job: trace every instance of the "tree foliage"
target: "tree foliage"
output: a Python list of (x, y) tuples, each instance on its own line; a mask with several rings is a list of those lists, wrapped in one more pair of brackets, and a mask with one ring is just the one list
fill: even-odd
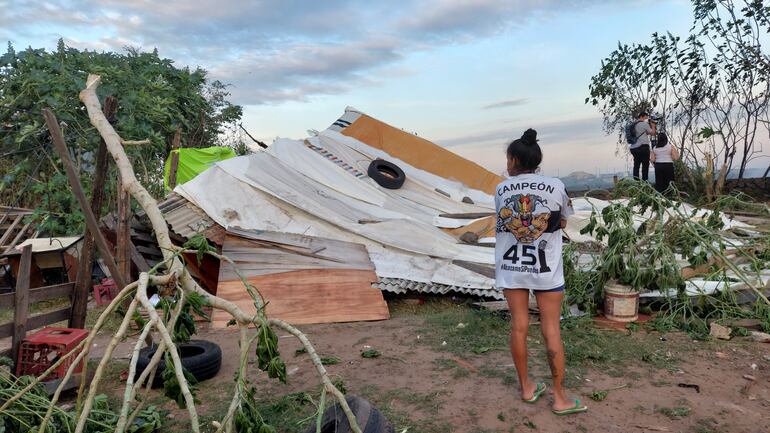
[[(84, 187), (90, 190), (100, 136), (91, 125), (78, 97), (88, 73), (100, 73), (105, 79), (99, 90), (100, 97), (115, 96), (119, 103), (115, 126), (120, 136), (130, 140), (150, 139), (150, 144), (126, 147), (140, 179), (155, 196), (162, 194), (163, 163), (170, 150), (176, 128), (181, 128), (183, 147), (200, 147), (224, 144), (236, 148), (241, 145), (235, 132), (242, 113), (242, 108), (227, 101), (229, 94), (225, 84), (207, 79), (206, 70), (175, 67), (172, 60), (159, 57), (157, 51), (144, 52), (128, 47), (121, 53), (80, 50), (66, 46), (60, 39), (57, 49), (52, 51), (31, 48), (18, 52), (9, 44), (7, 52), (0, 58), (0, 201), (3, 205), (31, 207), (36, 209), (35, 217), (43, 230), (53, 235), (82, 229), (83, 218), (69, 188), (58, 158), (53, 150), (41, 112), (41, 108), (51, 108), (61, 122), (67, 143)], [(114, 197), (115, 177), (114, 172), (108, 176), (107, 197)]]
[(618, 48), (602, 61), (600, 72), (592, 77), (586, 102), (598, 107), (604, 118), (604, 126), (607, 133), (617, 132), (621, 143), (623, 126), (642, 110), (659, 113), (662, 117), (662, 129), (668, 133), (670, 141), (678, 146), (689, 164), (702, 171), (710, 164), (720, 167), (723, 174), (737, 167), (739, 177), (743, 177), (747, 164), (758, 157), (761, 150), (760, 141), (767, 136), (770, 95), (770, 56), (763, 45), (770, 27), (770, 7), (759, 1), (693, 0), (694, 23), (690, 33), (684, 38), (668, 33), (664, 35), (655, 32), (647, 44), (618, 44)]

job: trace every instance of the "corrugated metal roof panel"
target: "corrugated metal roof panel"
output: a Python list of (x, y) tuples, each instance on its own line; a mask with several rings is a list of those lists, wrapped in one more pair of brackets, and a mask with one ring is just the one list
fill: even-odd
[(216, 224), (212, 219), (207, 216), (205, 212), (181, 196), (172, 192), (166, 200), (159, 204), (159, 208), (174, 232), (186, 238), (202, 232)]
[(374, 283), (373, 287), (377, 288), (383, 291), (398, 294), (404, 294), (411, 291), (412, 292), (429, 294), (444, 295), (452, 292), (465, 295), (492, 298), (500, 300), (505, 299), (503, 293), (493, 288), (487, 289), (477, 289), (431, 283), (424, 283), (405, 279), (389, 278), (380, 278), (378, 282)]

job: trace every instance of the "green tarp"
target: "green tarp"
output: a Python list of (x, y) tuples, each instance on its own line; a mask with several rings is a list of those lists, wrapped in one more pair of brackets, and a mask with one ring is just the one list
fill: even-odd
[(192, 179), (210, 167), (217, 162), (235, 157), (236, 155), (232, 149), (228, 147), (209, 147), (207, 148), (182, 148), (172, 150), (165, 163), (164, 174), (164, 184), (166, 189), (169, 190), (169, 177), (171, 165), (171, 160), (174, 153), (178, 153), (179, 157), (178, 166), (176, 176), (176, 185), (182, 184)]

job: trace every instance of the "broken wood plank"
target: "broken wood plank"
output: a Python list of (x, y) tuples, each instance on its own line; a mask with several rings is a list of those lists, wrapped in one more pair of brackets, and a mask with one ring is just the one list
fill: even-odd
[(28, 231), (32, 223), (30, 222), (24, 225), (18, 232), (16, 236), (6, 248), (6, 251), (13, 249), (22, 239), (24, 236)]
[(70, 185), (84, 215), (88, 229), (93, 235), (98, 249), (102, 259), (108, 268), (117, 285), (121, 289), (127, 285), (126, 279), (120, 272), (108, 246), (103, 236), (99, 230), (98, 222), (88, 203), (82, 188), (78, 175), (70, 158), (69, 153), (57, 120), (52, 111), (46, 108), (43, 113), (56, 150), (65, 168)]
[(21, 260), (14, 296), (14, 316), (11, 352), (11, 359), (16, 362), (21, 341), (22, 341), (26, 334), (28, 314), (29, 298), (30, 276), (32, 260), (32, 245), (26, 245), (22, 250)]
[(146, 254), (153, 257), (161, 258), (163, 257), (162, 252), (158, 247), (154, 246), (149, 246), (137, 245), (139, 246), (135, 246), (136, 250), (140, 253), (142, 254)]
[(13, 234), (15, 229), (17, 225), (21, 223), (24, 217), (23, 215), (18, 215), (13, 221), (9, 227), (0, 238), (0, 247), (2, 247), (6, 244)]
[(133, 242), (130, 242), (129, 245), (131, 260), (135, 267), (136, 266), (138, 272), (148, 272), (151, 267), (143, 256), (139, 252)]
[(476, 263), (466, 261), (458, 260), (453, 260), (452, 264), (477, 273), (486, 277), (494, 279), (495, 277), (495, 270), (493, 266), (489, 265), (484, 265)]
[[(227, 234), (221, 252), (235, 262), (244, 276), (249, 277), (283, 272), (316, 269), (342, 269), (375, 270), (364, 245), (354, 243), (307, 236), (270, 232), (251, 232), (237, 231), (238, 235)], [(226, 265), (220, 267), (219, 281), (237, 280), (238, 278), (231, 266)]]

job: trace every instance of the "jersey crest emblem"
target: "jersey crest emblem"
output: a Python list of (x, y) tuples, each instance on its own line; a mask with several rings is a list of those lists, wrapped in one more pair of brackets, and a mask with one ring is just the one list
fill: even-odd
[[(512, 233), (519, 243), (523, 243), (530, 244), (539, 238), (548, 227), (551, 214), (550, 210), (545, 206), (546, 201), (539, 196), (530, 194), (516, 194), (506, 199), (498, 214), (496, 232), (508, 232)], [(536, 213), (537, 210), (542, 207), (546, 207), (547, 212)]]

